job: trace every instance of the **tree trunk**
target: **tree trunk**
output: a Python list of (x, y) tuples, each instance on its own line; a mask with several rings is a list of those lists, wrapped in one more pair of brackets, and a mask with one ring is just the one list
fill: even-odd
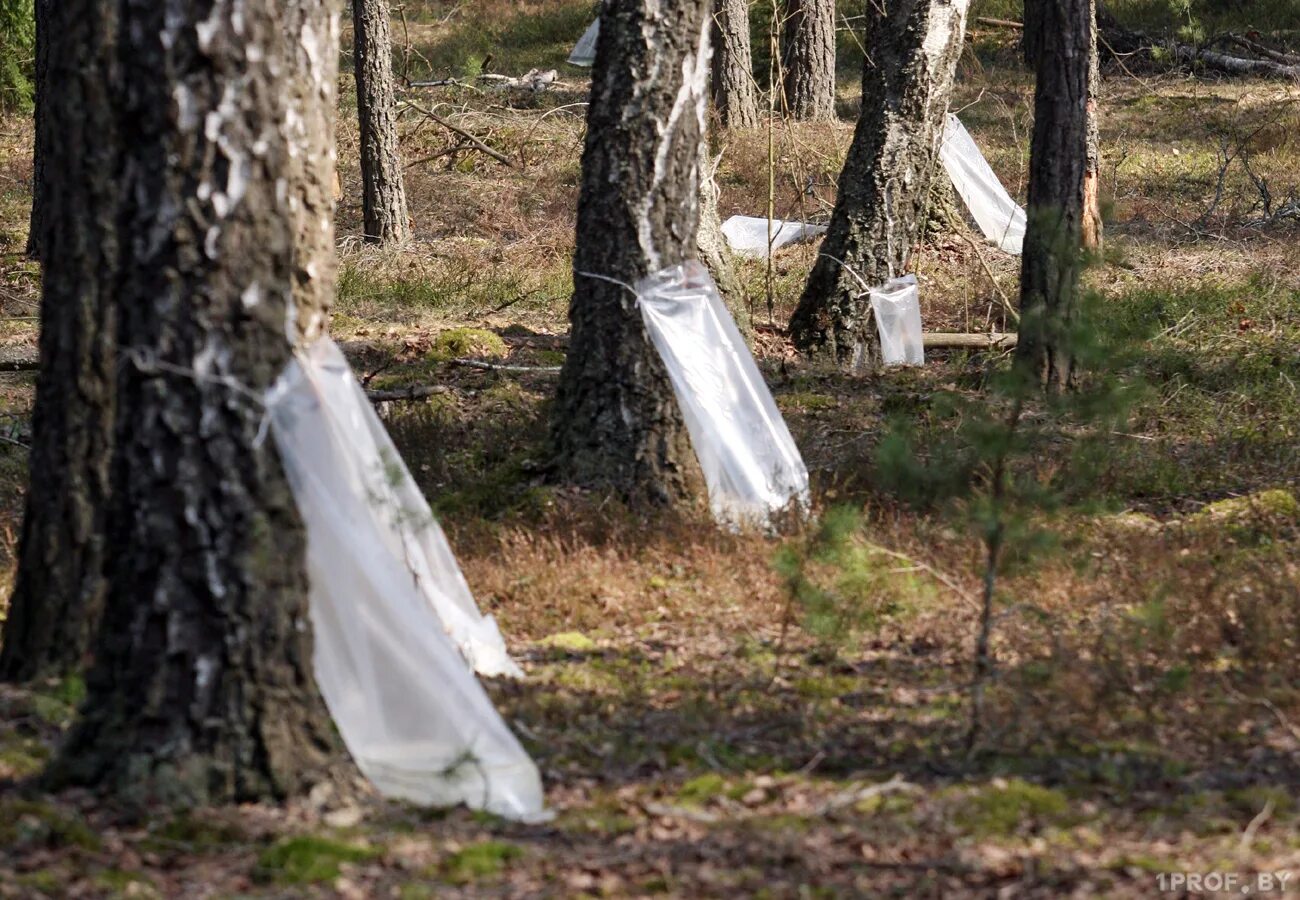
[(1099, 252), (1103, 249), (1104, 231), (1100, 201), (1100, 144), (1099, 125), (1100, 75), (1097, 42), (1097, 21), (1096, 0), (1092, 0), (1090, 7), (1091, 35), (1090, 42), (1087, 111), (1087, 156), (1085, 173), (1082, 228), (1083, 246), (1090, 251)]
[(716, 163), (710, 156), (707, 142), (701, 142), (700, 213), (697, 241), (698, 258), (706, 265), (728, 309), (742, 334), (750, 336), (752, 329), (745, 290), (736, 272), (734, 255), (722, 231), (722, 223), (718, 208), (719, 193), (714, 172)]
[(365, 241), (379, 244), (400, 243), (410, 239), (410, 228), (398, 141), (388, 2), (384, 0), (353, 0), (355, 74), (358, 105), (363, 193)]
[(30, 214), (28, 239), (25, 252), (29, 258), (39, 260), (42, 255), (41, 241), (43, 233), (44, 166), (45, 156), (42, 137), (47, 75), (49, 64), (48, 49), (50, 12), (53, 0), (34, 0), (35, 23), (33, 96), (34, 100), (35, 138), (33, 149), (32, 203)]
[(712, 73), (712, 93), (714, 106), (721, 124), (725, 127), (752, 128), (759, 124), (757, 87), (754, 82), (748, 7), (748, 0), (715, 0), (712, 29), (714, 53)]
[[(51, 771), (52, 781), (100, 785), (129, 801), (193, 804), (259, 800), (301, 793), (334, 771), (339, 745), (314, 682), (303, 555), (305, 535), (272, 442), (263, 440), (262, 394), (287, 364), (300, 323), (319, 319), (324, 311), (298, 305), (313, 292), (295, 283), (315, 267), (301, 258), (298, 212), (305, 206), (295, 154), (326, 141), (316, 130), (330, 115), (315, 107), (331, 101), (338, 30), (327, 0), (246, 0), (238, 5), (178, 0), (168, 4), (132, 4), (119, 8), (121, 78), (109, 80), (119, 121), (133, 126), (113, 182), (120, 186), (120, 224), (126, 236), (118, 267), (120, 366), (114, 489), (107, 532), (112, 550), (104, 615), (82, 718)], [(100, 17), (103, 5), (86, 1), (83, 16)]]
[(788, 111), (796, 119), (818, 121), (835, 119), (836, 53), (835, 30), (835, 0), (785, 0), (782, 60), (785, 100)]
[(851, 371), (865, 371), (877, 365), (880, 346), (865, 289), (906, 271), (923, 219), (944, 128), (944, 119), (962, 46), (969, 0), (920, 0), (914, 3), (867, 4), (867, 40), (862, 111), (840, 180), (838, 198), (822, 248), (790, 324), (791, 337), (802, 351), (830, 357)]
[(1084, 191), (1088, 154), (1089, 51), (1092, 45), (1092, 9), (1090, 0), (1034, 0), (1026, 5), (1025, 55), (1036, 67), (1035, 117), (1031, 148), (1027, 211), (1028, 222), (1022, 258), (1019, 340), (1016, 352), (1017, 364), (1036, 375), (1050, 391), (1069, 387), (1074, 374), (1070, 343), (1076, 317), (1083, 228)]
[(696, 462), (664, 366), (649, 341), (630, 289), (607, 279), (630, 285), (649, 274), (694, 256), (699, 215), (701, 144), (704, 136), (709, 68), (710, 0), (613, 0), (603, 8), (588, 116), (574, 266), (575, 288), (570, 310), (571, 344), (559, 382), (552, 426), (557, 475), (566, 480), (591, 487), (613, 489), (632, 500), (675, 504), (696, 492)]
[(0, 650), (0, 677), (17, 682), (80, 672), (102, 603), (104, 587), (105, 512), (110, 486), (116, 334), (112, 301), (116, 291), (118, 175), (122, 169), (112, 90), (117, 63), (111, 19), (90, 12), (93, 2), (39, 3), (44, 15), (46, 76), (37, 80), (39, 112), (37, 144), (45, 172), (36, 179), (40, 196), (36, 242), (44, 259), (40, 349), (29, 478), (16, 581)]

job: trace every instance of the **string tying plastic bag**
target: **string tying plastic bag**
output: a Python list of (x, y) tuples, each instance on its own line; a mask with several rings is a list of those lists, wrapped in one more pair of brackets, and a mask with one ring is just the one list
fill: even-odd
[(798, 450), (756, 364), (704, 265), (692, 261), (652, 274), (637, 284), (638, 305), (651, 340), (665, 364), (707, 486), (714, 519), (731, 527), (768, 526), (774, 514), (793, 506), (805, 511), (810, 507), (808, 474)]
[(826, 232), (826, 226), (779, 220), (771, 220), (771, 235), (769, 240), (769, 222), (767, 218), (743, 216), (736, 215), (729, 218), (722, 225), (722, 231), (732, 249), (740, 254), (765, 258), (769, 255), (769, 248), (774, 251), (787, 245), (810, 241)]
[(567, 61), (572, 65), (582, 67), (592, 67), (595, 61), (600, 21), (596, 18), (584, 32), (573, 49)]
[(968, 208), (984, 236), (1007, 253), (1021, 255), (1026, 226), (1026, 212), (1008, 194), (969, 133), (955, 115), (949, 114), (946, 119), (944, 136), (940, 149), (941, 160), (956, 190)]
[(384, 795), (432, 805), (464, 804), (516, 819), (535, 820), (546, 817), (539, 772), (494, 708), (471, 670), (471, 664), (486, 674), (519, 674), (491, 617), (480, 616), (443, 534), (337, 345), (321, 338), (291, 362), (267, 396), (270, 427), (306, 530), (310, 610), (314, 634), (314, 669), (321, 693), (357, 766)]
[(924, 355), (922, 325), (919, 306), (919, 288), (914, 274), (889, 280), (883, 287), (870, 289), (869, 296), (881, 341), (882, 361), (886, 366), (903, 365), (924, 365)]

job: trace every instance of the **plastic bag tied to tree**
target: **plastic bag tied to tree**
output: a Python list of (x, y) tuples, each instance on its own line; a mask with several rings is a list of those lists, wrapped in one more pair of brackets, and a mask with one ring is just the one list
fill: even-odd
[(941, 160), (953, 184), (984, 236), (1006, 253), (1021, 255), (1026, 226), (1026, 212), (1009, 195), (970, 135), (956, 115), (950, 114), (946, 117), (944, 137), (940, 149)]
[(650, 275), (634, 287), (646, 329), (667, 370), (708, 489), (711, 509), (717, 521), (731, 527), (770, 526), (774, 515), (793, 506), (806, 511), (810, 503), (808, 473), (792, 437), (753, 358), (705, 267), (694, 260)]
[(869, 297), (881, 341), (882, 362), (887, 366), (924, 364), (923, 332), (919, 304), (919, 290), (917, 280), (913, 274), (889, 280), (883, 287), (870, 289)]
[(485, 674), (519, 674), (491, 617), (480, 615), (443, 534), (336, 343), (321, 338), (292, 360), (267, 396), (270, 427), (306, 529), (310, 611), (315, 642), (314, 669), (322, 695), (357, 766), (384, 795), (430, 805), (464, 804), (515, 819), (530, 821), (547, 818), (539, 771), (492, 705), (470, 666)]

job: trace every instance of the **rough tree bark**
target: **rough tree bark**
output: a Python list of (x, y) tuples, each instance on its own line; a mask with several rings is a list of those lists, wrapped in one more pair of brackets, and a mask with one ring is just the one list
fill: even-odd
[(386, 0), (353, 0), (354, 56), (359, 119), (365, 238), (367, 242), (383, 244), (404, 242), (410, 238), (410, 226), (398, 142), (390, 31), (389, 6)]
[(796, 345), (805, 352), (831, 357), (850, 371), (866, 371), (878, 363), (879, 343), (865, 289), (906, 271), (929, 196), (958, 58), (962, 47), (969, 0), (913, 0), (885, 5), (867, 4), (867, 40), (862, 111), (840, 180), (838, 198), (821, 251), (789, 327)]
[(33, 94), (34, 100), (35, 138), (33, 149), (32, 204), (30, 214), (28, 239), (25, 252), (30, 259), (40, 259), (42, 252), (41, 242), (43, 234), (42, 205), (45, 189), (43, 182), (45, 156), (42, 133), (45, 114), (44, 107), (49, 64), (48, 48), (50, 17), (53, 0), (34, 0), (35, 25)]
[[(130, 801), (193, 804), (266, 799), (301, 793), (335, 772), (339, 747), (314, 681), (303, 556), (305, 535), (272, 442), (263, 440), (260, 396), (288, 362), (296, 335), (324, 312), (301, 304), (329, 296), (328, 272), (301, 258), (302, 169), (293, 160), (308, 147), (325, 145), (328, 135), (310, 134), (330, 113), (292, 105), (301, 97), (316, 105), (332, 99), (338, 29), (330, 0), (173, 1), (167, 5), (135, 3), (118, 6), (116, 52), (121, 78), (108, 79), (118, 120), (133, 127), (111, 180), (119, 185), (122, 243), (117, 270), (121, 353), (113, 494), (107, 532), (112, 551), (104, 615), (83, 716), (51, 771), (52, 782), (96, 784)], [(66, 0), (89, 19), (105, 20), (104, 3)], [(313, 290), (298, 281), (303, 274), (319, 281)]]
[(754, 80), (748, 7), (748, 0), (714, 0), (712, 43), (714, 50), (712, 73), (712, 95), (715, 110), (723, 127), (747, 128), (756, 127), (759, 123), (757, 87)]
[(1028, 221), (1022, 257), (1019, 340), (1016, 352), (1016, 364), (1035, 374), (1050, 391), (1068, 388), (1073, 380), (1073, 361), (1069, 346), (1076, 315), (1081, 256), (1088, 147), (1089, 58), (1093, 37), (1091, 0), (1031, 0), (1025, 5), (1025, 58), (1036, 68), (1035, 117), (1031, 148), (1027, 209)]
[(818, 121), (836, 118), (835, 101), (836, 74), (835, 69), (835, 0), (785, 0), (783, 12), (782, 59), (785, 101), (789, 113), (796, 119)]
[(694, 256), (699, 215), (701, 143), (704, 137), (709, 69), (710, 0), (612, 0), (603, 8), (587, 123), (574, 264), (575, 289), (570, 308), (571, 342), (559, 383), (552, 424), (556, 473), (562, 480), (615, 491), (636, 502), (677, 503), (696, 494), (696, 462), (665, 370), (647, 337), (631, 291), (607, 278), (631, 285), (646, 275)]
[(1102, 250), (1104, 241), (1104, 228), (1101, 211), (1100, 194), (1100, 161), (1099, 105), (1101, 84), (1097, 40), (1097, 19), (1096, 0), (1090, 0), (1091, 35), (1090, 39), (1087, 111), (1087, 155), (1085, 172), (1082, 229), (1083, 246), (1091, 251), (1098, 252)]
[[(115, 22), (85, 1), (54, 3), (44, 0), (47, 76), (39, 81), (38, 139), (45, 175), (38, 177), (41, 195), (37, 242), (44, 256), (40, 351), (29, 478), (16, 581), (0, 648), (0, 677), (19, 682), (80, 672), (101, 607), (104, 588), (105, 512), (110, 485), (116, 335), (112, 301), (117, 263), (117, 175), (122, 169), (110, 84), (115, 83)], [(60, 85), (57, 91), (43, 90), (48, 82)]]

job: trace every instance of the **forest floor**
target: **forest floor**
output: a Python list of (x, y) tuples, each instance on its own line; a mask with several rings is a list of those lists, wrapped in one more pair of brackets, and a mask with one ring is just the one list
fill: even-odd
[[(472, 17), (462, 3), (413, 2), (395, 28), (400, 66), (415, 80), (458, 77), (467, 83), (406, 92), (505, 156), (505, 165), (411, 109), (402, 121), (415, 242), (395, 251), (362, 248), (352, 79), (342, 78), (340, 285), (334, 335), (374, 345), (370, 387), (436, 382), (449, 390), (423, 402), (385, 404), (380, 411), (443, 523), (480, 605), (496, 617), (528, 678), (488, 688), (542, 769), (555, 821), (528, 827), (461, 810), (431, 812), (383, 802), (334, 809), (319, 804), (126, 813), (79, 792), (47, 796), (32, 782), (74, 715), (80, 683), (0, 689), (0, 897), (912, 896), (1151, 896), (1162, 873), (1279, 873), (1300, 887), (1300, 219), (1283, 211), (1300, 196), (1300, 90), (1280, 84), (1108, 70), (1101, 112), (1108, 242), (1088, 273), (1090, 351), (1077, 397), (1029, 407), (1011, 429), (1000, 354), (933, 352), (924, 367), (851, 380), (796, 359), (781, 331), (817, 251), (799, 246), (740, 266), (756, 321), (755, 351), (812, 473), (820, 521), (777, 537), (720, 533), (702, 512), (647, 516), (611, 500), (544, 483), (547, 408), (564, 348), (586, 75), (562, 62), (592, 13), (588, 2), (484, 2)], [(1010, 330), (1003, 297), (1015, 299), (1018, 263), (964, 228), (932, 230), (915, 258), (927, 331)], [(1012, 193), (1023, 196), (1033, 89), (1007, 32), (977, 29), (963, 61), (955, 107)], [(0, 124), (0, 344), (35, 344), (39, 273), (23, 260), (31, 124), (11, 117)], [(848, 46), (838, 126), (777, 125), (772, 135), (779, 216), (825, 221), (852, 129), (856, 75)], [(32, 392), (30, 376), (0, 380), (0, 574), (7, 594), (20, 522)], [(763, 129), (717, 137), (723, 216), (767, 209), (769, 133)], [(976, 716), (970, 689), (990, 526), (1008, 535), (996, 574), (995, 665)], [(475, 80), (485, 67), (494, 74), (556, 67), (563, 83), (538, 94)], [(524, 373), (464, 368), (458, 357), (541, 368)], [(1012, 488), (994, 503), (988, 473), (1003, 458)]]

